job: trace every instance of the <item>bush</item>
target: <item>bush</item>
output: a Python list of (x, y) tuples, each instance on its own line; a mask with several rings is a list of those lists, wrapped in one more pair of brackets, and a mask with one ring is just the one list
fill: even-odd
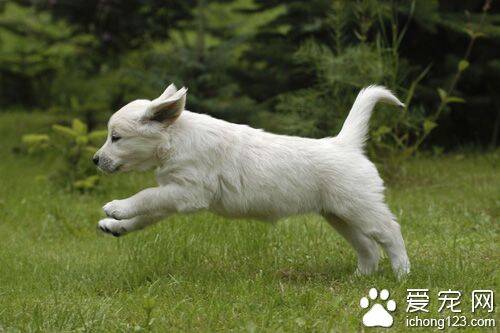
[[(412, 66), (400, 56), (400, 48), (415, 11), (415, 1), (409, 6), (407, 21), (398, 25), (398, 11), (385, 4), (371, 6), (371, 0), (359, 3), (335, 2), (332, 7), (329, 19), (323, 24), (333, 33), (330, 39), (309, 38), (295, 51), (294, 58), (297, 65), (310, 70), (310, 74), (316, 78), (315, 83), (307, 87), (280, 94), (273, 98), (275, 114), (267, 116), (264, 120), (274, 119), (274, 130), (290, 134), (318, 137), (327, 137), (338, 133), (356, 96), (360, 89), (374, 83), (382, 84), (392, 89), (405, 104), (405, 108), (401, 111), (391, 108), (379, 106), (371, 121), (371, 138), (368, 143), (368, 150), (370, 154), (385, 165), (390, 174), (394, 174), (400, 162), (416, 153), (424, 141), (438, 125), (439, 118), (448, 110), (451, 103), (460, 103), (465, 101), (453, 94), (462, 73), (469, 67), (469, 57), (475, 40), (481, 36), (481, 24), (467, 30), (470, 41), (463, 57), (457, 61), (455, 73), (447, 87), (438, 87), (435, 93), (436, 103), (430, 107), (415, 99), (421, 82), (430, 72), (430, 65), (421, 70)], [(355, 39), (347, 35), (345, 31), (346, 26), (355, 31)], [(478, 21), (482, 24), (488, 9), (487, 5)], [(385, 31), (390, 26), (390, 32)]]
[(70, 190), (88, 191), (94, 189), (97, 185), (99, 180), (99, 176), (96, 172), (95, 166), (90, 162), (97, 149), (94, 145), (96, 145), (103, 141), (107, 134), (107, 131), (95, 131), (89, 132), (87, 125), (78, 119), (73, 119), (71, 126), (64, 126), (57, 124), (53, 124), (51, 135), (41, 134), (28, 134), (23, 136), (22, 141), (26, 148), (28, 153), (33, 153), (50, 150), (55, 151), (62, 161), (56, 171), (48, 176), (58, 184)]

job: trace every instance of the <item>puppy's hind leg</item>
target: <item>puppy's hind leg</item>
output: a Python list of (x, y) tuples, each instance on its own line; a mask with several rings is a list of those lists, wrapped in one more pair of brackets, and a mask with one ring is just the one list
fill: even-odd
[(372, 201), (371, 205), (366, 205), (369, 201), (365, 199), (364, 205), (360, 205), (357, 209), (353, 210), (352, 216), (346, 218), (347, 223), (357, 228), (362, 231), (364, 235), (376, 241), (385, 251), (390, 258), (393, 270), (395, 274), (398, 278), (402, 278), (410, 272), (410, 265), (402, 235), (400, 225), (396, 222), (394, 217), (385, 203), (381, 201)]
[(373, 233), (374, 237), (381, 245), (391, 259), (391, 265), (396, 276), (400, 279), (410, 273), (410, 263), (402, 235), (400, 226), (392, 216), (381, 221), (380, 220), (382, 227)]
[(358, 266), (355, 274), (367, 275), (372, 273), (377, 270), (380, 257), (380, 250), (378, 244), (372, 239), (364, 234), (355, 226), (349, 224), (332, 214), (325, 214), (325, 218), (333, 228), (351, 244), (357, 253), (358, 259)]

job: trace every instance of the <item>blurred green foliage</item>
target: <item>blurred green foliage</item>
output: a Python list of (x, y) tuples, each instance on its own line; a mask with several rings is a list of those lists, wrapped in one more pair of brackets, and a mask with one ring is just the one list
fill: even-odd
[(388, 108), (378, 110), (374, 115), (370, 152), (381, 156), (412, 155), (425, 145), (452, 148), (464, 144), (497, 145), (500, 125), (500, 106), (494, 96), (500, 88), (500, 47), (499, 8), (492, 2), (484, 15), (486, 0), (455, 1), (451, 0), (405, 1), (373, 0), (293, 0), (285, 2), (273, 0), (206, 0), (170, 1), (148, 0), (120, 2), (101, 0), (9, 0), (0, 3), (0, 106), (10, 109), (15, 106), (63, 113), (67, 117), (78, 117), (92, 129), (103, 125), (110, 114), (134, 98), (155, 98), (169, 82), (189, 87), (188, 109), (240, 123), (246, 123), (281, 133), (318, 137), (332, 136), (337, 133), (359, 89), (369, 84), (384, 84), (396, 92), (408, 105), (402, 113)]
[(87, 125), (80, 120), (75, 118), (72, 122), (70, 127), (57, 124), (52, 125), (52, 132), (50, 135), (40, 134), (27, 134), (22, 137), (22, 141), (29, 154), (33, 154), (49, 150), (53, 150), (62, 162), (60, 166), (48, 176), (68, 189), (86, 191), (94, 189), (98, 183), (99, 177), (94, 166), (89, 162), (97, 149), (96, 146), (103, 142), (107, 135), (107, 131), (103, 130), (98, 130), (89, 132)]

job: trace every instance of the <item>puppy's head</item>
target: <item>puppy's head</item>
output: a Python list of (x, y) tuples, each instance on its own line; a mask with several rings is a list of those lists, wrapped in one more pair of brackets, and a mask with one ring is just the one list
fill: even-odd
[(179, 91), (172, 83), (161, 96), (151, 101), (147, 100), (136, 100), (124, 106), (111, 117), (108, 124), (108, 134), (106, 142), (96, 153), (93, 158), (94, 163), (104, 172), (128, 171), (133, 170), (143, 171), (158, 165), (160, 159), (160, 155), (168, 135), (168, 127), (179, 117), (185, 106), (187, 89), (183, 87)]

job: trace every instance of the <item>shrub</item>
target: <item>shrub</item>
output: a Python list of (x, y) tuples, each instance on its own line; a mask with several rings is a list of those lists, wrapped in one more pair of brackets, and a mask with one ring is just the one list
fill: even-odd
[(96, 172), (95, 166), (91, 163), (92, 156), (97, 149), (94, 145), (100, 144), (107, 135), (107, 131), (95, 131), (89, 132), (87, 125), (78, 119), (73, 119), (71, 126), (65, 126), (54, 123), (51, 135), (43, 134), (27, 134), (22, 137), (22, 141), (26, 148), (28, 153), (33, 153), (51, 150), (55, 151), (62, 161), (62, 162), (53, 174), (47, 175), (58, 184), (70, 190), (88, 191), (94, 189), (97, 185), (99, 180), (99, 176)]
[[(469, 67), (469, 56), (475, 40), (481, 36), (481, 27), (488, 9), (486, 4), (478, 25), (466, 28), (470, 41), (462, 58), (456, 64), (456, 71), (447, 87), (440, 87), (436, 89), (434, 107), (416, 102), (414, 98), (421, 82), (430, 71), (431, 65), (419, 71), (401, 57), (399, 49), (415, 10), (415, 1), (408, 7), (407, 22), (401, 26), (398, 22), (398, 9), (387, 4), (371, 5), (371, 0), (359, 3), (334, 2), (329, 20), (325, 21), (332, 33), (331, 39), (321, 39), (310, 38), (303, 43), (295, 53), (295, 61), (305, 68), (309, 68), (317, 79), (313, 86), (284, 93), (274, 98), (277, 113), (273, 115), (279, 132), (318, 137), (330, 136), (338, 132), (357, 94), (361, 88), (374, 83), (382, 84), (392, 89), (405, 104), (405, 108), (401, 111), (381, 106), (379, 112), (374, 113), (371, 125), (371, 139), (368, 144), (368, 152), (382, 162), (389, 174), (394, 174), (401, 161), (416, 153), (424, 141), (438, 125), (438, 121), (444, 112), (449, 110), (449, 104), (464, 102), (462, 98), (454, 96), (455, 87), (462, 74)], [(346, 26), (355, 31), (355, 40), (346, 36), (344, 31)]]

